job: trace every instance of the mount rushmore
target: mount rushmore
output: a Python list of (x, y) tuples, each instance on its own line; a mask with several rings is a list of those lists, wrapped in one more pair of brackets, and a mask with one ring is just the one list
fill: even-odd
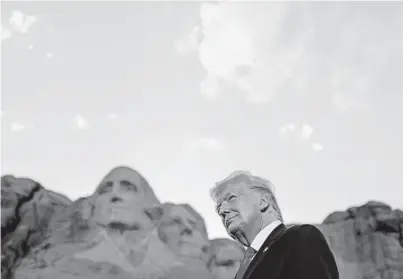
[[(29, 279), (88, 279), (92, 278), (103, 279), (232, 279), (243, 257), (244, 247), (229, 238), (209, 239), (203, 217), (188, 204), (161, 203), (156, 197), (152, 187), (140, 173), (126, 166), (120, 166), (111, 170), (96, 187), (93, 195), (72, 201), (61, 194), (48, 190), (33, 179), (11, 175), (3, 175), (1, 179), (1, 200), (2, 278)], [(315, 224), (325, 235), (335, 255), (341, 279), (403, 279), (403, 212), (379, 201), (370, 201), (363, 205), (332, 213), (320, 224)], [(119, 182), (125, 192), (112, 195), (108, 194), (112, 184)]]

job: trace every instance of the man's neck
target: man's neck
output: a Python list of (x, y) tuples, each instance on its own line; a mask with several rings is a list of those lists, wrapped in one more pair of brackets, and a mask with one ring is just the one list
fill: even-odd
[(255, 250), (257, 251), (261, 248), (263, 244), (267, 239), (273, 232), (282, 222), (279, 220), (277, 220), (272, 222), (263, 228), (257, 235), (252, 242), (250, 246), (251, 247)]
[(279, 220), (275, 218), (269, 218), (271, 219), (262, 220), (258, 226), (256, 226), (254, 230), (251, 230), (252, 233), (248, 236), (247, 241), (248, 239), (247, 244), (249, 245), (245, 245), (249, 247), (253, 241), (259, 233), (260, 232), (267, 226), (274, 222), (275, 221)]

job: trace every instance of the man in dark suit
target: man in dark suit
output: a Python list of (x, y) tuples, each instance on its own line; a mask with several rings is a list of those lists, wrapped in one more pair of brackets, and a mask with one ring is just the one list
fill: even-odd
[(283, 223), (282, 215), (274, 194), (273, 184), (267, 180), (245, 171), (236, 171), (220, 182), (216, 183), (215, 187), (210, 190), (210, 194), (216, 204), (216, 209), (229, 235), (247, 248), (245, 254), (244, 259), (234, 279), (339, 279), (339, 274), (334, 257), (323, 234), (313, 225), (298, 225), (287, 229)]

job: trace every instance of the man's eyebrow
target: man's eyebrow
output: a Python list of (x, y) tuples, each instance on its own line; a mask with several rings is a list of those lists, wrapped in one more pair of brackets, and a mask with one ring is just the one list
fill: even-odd
[(216, 210), (217, 209), (221, 206), (222, 202), (221, 200), (217, 202), (215, 208), (216, 206)]
[(228, 191), (228, 193), (227, 191), (223, 197), (223, 200), (227, 199), (229, 196), (233, 195), (237, 195), (237, 192), (235, 191)]

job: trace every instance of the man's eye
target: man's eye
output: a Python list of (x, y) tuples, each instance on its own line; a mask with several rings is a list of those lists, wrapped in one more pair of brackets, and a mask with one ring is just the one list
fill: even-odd
[(228, 200), (230, 201), (236, 198), (236, 196), (232, 195), (230, 196), (229, 196)]

